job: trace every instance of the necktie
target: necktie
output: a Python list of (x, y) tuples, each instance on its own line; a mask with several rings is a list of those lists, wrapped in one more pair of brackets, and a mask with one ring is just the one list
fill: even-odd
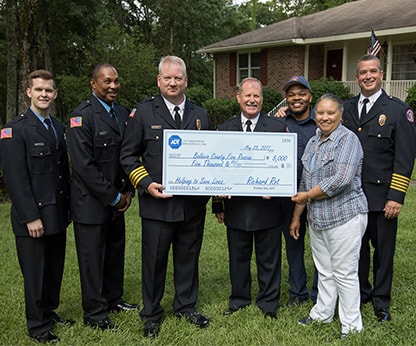
[(56, 144), (56, 136), (54, 130), (53, 131), (51, 120), (48, 118), (47, 117), (44, 121), (47, 125), (47, 129), (54, 144)]
[(251, 120), (247, 120), (245, 124), (246, 124), (246, 132), (252, 132), (251, 126), (252, 122)]
[(112, 107), (110, 110), (110, 114), (111, 118), (115, 121), (116, 124), (120, 131), (120, 125), (118, 119), (118, 118), (114, 109)]
[(174, 109), (175, 113), (174, 116), (177, 128), (180, 128), (181, 126), (181, 117), (179, 113), (180, 108), (177, 105)]
[(369, 99), (368, 98), (364, 98), (362, 102), (363, 104), (360, 115), (360, 119), (363, 119), (367, 114), (367, 104), (369, 101)]

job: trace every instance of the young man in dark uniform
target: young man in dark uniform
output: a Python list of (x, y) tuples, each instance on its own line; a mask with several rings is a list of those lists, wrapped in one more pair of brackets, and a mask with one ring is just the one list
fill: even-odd
[(120, 83), (117, 71), (111, 64), (103, 63), (95, 67), (90, 81), (93, 93), (89, 99), (77, 107), (71, 115), (68, 133), (68, 147), (72, 162), (73, 172), (73, 180), (71, 188), (71, 215), (73, 219), (81, 283), (84, 324), (102, 329), (112, 329), (116, 327), (108, 316), (108, 311), (122, 311), (137, 310), (137, 304), (129, 304), (123, 300), (125, 239), (125, 224), (124, 213), (129, 207), (134, 190), (122, 171), (119, 161), (121, 143), (128, 115), (127, 110), (116, 102), (120, 88)]
[[(369, 208), (367, 229), (363, 237), (359, 265), (359, 277), (362, 303), (372, 302), (376, 316), (380, 322), (388, 321), (392, 318), (389, 310), (391, 298), (391, 288), (393, 276), (393, 264), (398, 218), (409, 185), (414, 163), (416, 146), (416, 135), (413, 110), (406, 104), (397, 98), (388, 96), (382, 88), (383, 73), (380, 61), (377, 57), (370, 55), (365, 55), (358, 60), (356, 79), (361, 91), (359, 95), (344, 103), (343, 124), (359, 137), (364, 151), (364, 157), (362, 173), (362, 180), (363, 188), (367, 198)], [(369, 280), (370, 262), (370, 242), (374, 246), (373, 263), (373, 279), (371, 284)]]
[(63, 320), (54, 310), (58, 308), (64, 266), (66, 243), (66, 229), (69, 223), (69, 184), (70, 176), (66, 145), (64, 135), (65, 129), (61, 122), (50, 114), (50, 107), (57, 96), (53, 74), (45, 70), (36, 70), (29, 75), (26, 93), (32, 103), (25, 114), (21, 114), (9, 123), (1, 131), (0, 154), (6, 189), (12, 201), (11, 220), (15, 237), (18, 258), (24, 280), (24, 286), (27, 328), (30, 336), (37, 342), (55, 342), (59, 339), (53, 332), (54, 323), (73, 324), (74, 320)]

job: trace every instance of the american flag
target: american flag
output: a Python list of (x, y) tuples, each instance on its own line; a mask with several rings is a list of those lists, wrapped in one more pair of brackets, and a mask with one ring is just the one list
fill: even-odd
[(1, 139), (8, 138), (12, 138), (12, 128), (5, 128), (1, 129)]
[(77, 117), (72, 117), (70, 120), (70, 127), (72, 128), (77, 127), (81, 127), (82, 125), (82, 117), (80, 116), (75, 116)]
[(381, 50), (381, 46), (373, 30), (371, 30), (371, 35), (369, 44), (367, 52), (367, 54), (371, 54), (372, 55), (377, 56)]

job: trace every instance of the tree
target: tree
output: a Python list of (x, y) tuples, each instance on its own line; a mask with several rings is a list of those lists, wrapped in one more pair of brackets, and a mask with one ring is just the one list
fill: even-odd
[[(1, 116), (1, 123), (4, 124), (17, 114), (17, 104), (18, 76), (17, 69), (15, 65), (19, 55), (17, 41), (17, 6), (15, 1), (11, 0), (7, 0), (5, 5), (1, 9), (1, 17), (2, 29), (5, 28), (6, 36), (6, 40), (1, 41), (2, 48), (8, 48), (6, 49), (0, 49), (7, 52), (6, 57), (2, 55), (2, 58), (6, 58), (5, 61), (1, 61), (2, 66), (1, 71), (6, 71), (6, 89), (0, 88), (0, 94), (5, 97), (0, 97), (2, 101), (0, 105), (2, 109), (6, 109), (6, 112), (0, 112)], [(8, 15), (4, 16), (6, 7), (8, 10)], [(4, 100), (6, 100), (6, 104), (3, 105)], [(5, 85), (2, 82), (2, 87)]]

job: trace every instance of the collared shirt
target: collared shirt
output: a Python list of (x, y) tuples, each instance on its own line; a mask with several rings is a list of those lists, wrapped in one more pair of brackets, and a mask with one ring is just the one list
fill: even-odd
[(363, 105), (364, 105), (363, 100), (367, 98), (369, 101), (367, 104), (366, 109), (366, 113), (368, 113), (381, 94), (382, 93), (382, 89), (381, 89), (374, 94), (368, 97), (366, 97), (360, 93), (360, 96), (358, 104), (358, 114), (361, 114), (362, 109)]
[(51, 126), (56, 137), (56, 131), (54, 127), (54, 125), (52, 119), (49, 115), (46, 117), (44, 117), (35, 111), (30, 107), (31, 110), (35, 115), (42, 123), (46, 130), (47, 128), (48, 130), (48, 126), (45, 122), (46, 119), (50, 119)]
[(297, 170), (298, 184), (301, 177), (303, 167), (301, 159), (307, 144), (311, 137), (315, 135), (317, 128), (315, 118), (315, 111), (311, 108), (308, 118), (299, 121), (292, 115), (290, 110), (287, 110), (284, 120), (287, 128), (286, 127), (287, 132), (293, 133), (297, 133)]
[(255, 128), (257, 123), (260, 116), (260, 112), (255, 118), (250, 119), (244, 116), (242, 112), (241, 114), (241, 121), (242, 127), (244, 132), (246, 132), (246, 121), (249, 120), (251, 121), (251, 131), (254, 131)]
[(308, 191), (318, 184), (321, 189), (329, 197), (324, 199), (311, 201), (308, 205), (308, 221), (311, 227), (316, 230), (324, 230), (342, 225), (359, 214), (368, 212), (367, 201), (361, 186), (361, 175), (363, 156), (363, 151), (357, 136), (341, 124), (325, 140), (321, 142), (321, 132), (318, 128), (316, 135), (309, 141), (302, 158), (304, 168), (299, 191)]
[(93, 93), (93, 96), (97, 98), (97, 99), (107, 112), (110, 116), (110, 112), (113, 107), (114, 110), (114, 106), (113, 102), (111, 106), (109, 105), (98, 97)]
[(179, 107), (179, 111), (178, 111), (181, 117), (182, 122), (183, 121), (183, 117), (185, 105), (186, 97), (184, 94), (184, 99), (182, 103), (178, 105), (175, 105), (170, 102), (165, 98), (162, 96), (163, 99), (168, 109), (171, 114), (173, 119), (175, 119), (175, 107)]

